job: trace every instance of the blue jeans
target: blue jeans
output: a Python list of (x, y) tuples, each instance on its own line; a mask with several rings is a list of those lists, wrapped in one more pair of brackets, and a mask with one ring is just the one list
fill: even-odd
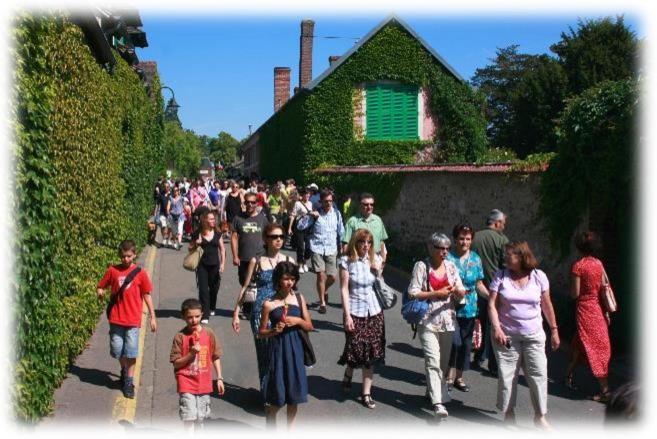
[(458, 329), (454, 331), (453, 343), (449, 361), (449, 366), (465, 372), (470, 369), (470, 355), (472, 347), (472, 340), (475, 323), (476, 318), (469, 318), (457, 317), (458, 325)]
[(133, 359), (137, 358), (139, 350), (139, 327), (128, 327), (110, 323), (110, 328), (109, 332), (110, 338), (110, 355), (114, 358), (118, 359), (123, 357)]

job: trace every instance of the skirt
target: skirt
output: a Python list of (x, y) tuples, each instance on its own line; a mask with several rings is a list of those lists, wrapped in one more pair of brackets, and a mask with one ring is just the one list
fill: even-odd
[(367, 317), (361, 317), (351, 316), (354, 324), (354, 331), (350, 332), (345, 331), (346, 340), (343, 353), (338, 362), (339, 365), (347, 365), (353, 368), (368, 368), (377, 363), (385, 363), (385, 348), (386, 344), (385, 335), (385, 327), (383, 311), (373, 316)]

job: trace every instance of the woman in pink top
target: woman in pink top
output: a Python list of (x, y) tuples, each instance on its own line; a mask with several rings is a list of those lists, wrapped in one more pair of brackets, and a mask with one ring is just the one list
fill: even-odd
[(535, 414), (534, 421), (536, 426), (549, 429), (550, 426), (546, 419), (547, 409), (547, 360), (545, 352), (546, 333), (543, 329), (541, 311), (546, 315), (551, 331), (551, 343), (552, 351), (558, 349), (560, 343), (557, 324), (549, 293), (549, 282), (544, 272), (536, 268), (538, 264), (527, 243), (523, 241), (516, 241), (505, 245), (505, 264), (507, 268), (497, 271), (490, 285), (489, 313), (495, 343), (494, 348), (498, 364), (498, 385), (497, 406), (505, 415), (505, 423), (515, 423), (515, 414), (514, 410), (517, 391), (517, 376), (521, 364), (528, 385)]

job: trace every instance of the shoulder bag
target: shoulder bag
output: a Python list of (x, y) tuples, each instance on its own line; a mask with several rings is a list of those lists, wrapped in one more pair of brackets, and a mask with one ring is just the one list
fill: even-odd
[(256, 299), (257, 293), (257, 284), (261, 270), (260, 265), (260, 256), (256, 260), (256, 265), (253, 273), (251, 277), (251, 280), (244, 293), (242, 300), (242, 304), (247, 303), (254, 303)]
[(315, 222), (315, 218), (308, 213), (310, 212), (302, 202), (299, 202), (306, 211), (306, 214), (299, 218), (296, 225), (296, 229), (300, 231), (304, 231), (309, 229), (313, 226)]
[(197, 245), (197, 247), (185, 257), (183, 261), (183, 268), (190, 271), (195, 271), (200, 263), (200, 260), (203, 254), (203, 250), (201, 245)]
[[(413, 326), (417, 326), (420, 322), (428, 311), (429, 305), (427, 299), (410, 298), (410, 297), (407, 291), (403, 297), (403, 301), (401, 309), (402, 316), (407, 322)], [(426, 272), (426, 277), (425, 279), (427, 291), (430, 291), (430, 287), (428, 279), (429, 271), (429, 265), (427, 261), (423, 261)]]
[[(304, 359), (304, 365), (308, 367), (312, 367), (316, 362), (316, 358), (313, 347), (311, 343), (309, 338), (309, 334), (304, 329), (299, 329), (298, 332), (299, 333), (303, 349)], [(299, 294), (295, 293), (299, 307), (302, 313), (302, 300)]]
[(375, 277), (373, 288), (376, 297), (382, 309), (386, 310), (394, 307), (397, 301), (397, 294), (396, 290), (389, 286), (385, 281), (382, 275)]
[(600, 291), (601, 296), (601, 300), (604, 310), (609, 313), (613, 313), (617, 311), (618, 308), (616, 300), (615, 295), (611, 286), (606, 272), (603, 265), (602, 267), (603, 273), (602, 285)]
[(112, 309), (118, 301), (120, 295), (121, 296), (127, 287), (134, 279), (138, 275), (141, 270), (138, 266), (130, 272), (125, 279), (123, 283), (119, 289), (116, 294), (111, 294), (109, 302), (106, 309), (106, 315), (108, 320)]

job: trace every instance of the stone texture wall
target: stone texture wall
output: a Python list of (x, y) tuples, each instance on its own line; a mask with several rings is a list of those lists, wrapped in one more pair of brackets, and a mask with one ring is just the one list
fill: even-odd
[(504, 173), (486, 172), (461, 173), (453, 172), (419, 172), (406, 174), (400, 194), (394, 207), (382, 216), (390, 236), (389, 246), (402, 252), (418, 258), (427, 255), (423, 243), (432, 232), (442, 232), (451, 237), (452, 228), (461, 221), (467, 221), (477, 230), (484, 228), (487, 213), (496, 207), (508, 215), (505, 233), (511, 240), (526, 240), (540, 263), (540, 268), (546, 272), (551, 283), (552, 295), (564, 298), (568, 295), (569, 269), (576, 256), (573, 252), (564, 262), (559, 262), (556, 254), (551, 249), (548, 236), (538, 215), (538, 195), (540, 174), (519, 175)]

